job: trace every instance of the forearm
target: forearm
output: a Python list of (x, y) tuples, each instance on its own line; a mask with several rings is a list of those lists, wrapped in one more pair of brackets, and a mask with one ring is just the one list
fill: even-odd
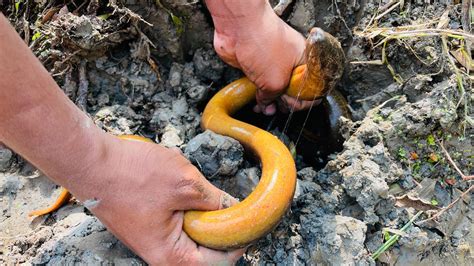
[(21, 155), (58, 183), (67, 187), (71, 179), (78, 178), (85, 168), (93, 162), (92, 155), (99, 154), (101, 147), (96, 143), (102, 134), (99, 129), (95, 127), (90, 119), (75, 106), (59, 88), (49, 74), (35, 57), (9, 24), (5, 17), (0, 14), (0, 141)]

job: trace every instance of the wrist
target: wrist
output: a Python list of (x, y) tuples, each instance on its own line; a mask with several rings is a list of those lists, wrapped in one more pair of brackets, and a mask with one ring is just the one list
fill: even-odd
[(96, 194), (100, 183), (98, 179), (104, 176), (97, 176), (98, 169), (106, 165), (107, 156), (110, 149), (110, 139), (115, 137), (104, 132), (96, 126), (90, 120), (91, 127), (77, 134), (69, 143), (74, 143), (71, 147), (71, 152), (68, 160), (64, 162), (63, 167), (59, 166), (51, 178), (69, 190), (81, 200), (85, 197)]
[(213, 19), (215, 29), (216, 33), (229, 36), (236, 35), (243, 29), (257, 26), (262, 23), (262, 18), (266, 16), (268, 12), (273, 13), (273, 9), (267, 0), (252, 0), (248, 1), (242, 0), (206, 0), (207, 7)]

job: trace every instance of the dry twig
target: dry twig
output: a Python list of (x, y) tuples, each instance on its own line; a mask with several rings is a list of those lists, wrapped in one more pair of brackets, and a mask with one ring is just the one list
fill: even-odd
[(77, 94), (76, 103), (83, 111), (86, 111), (87, 107), (87, 97), (89, 89), (89, 83), (87, 79), (86, 68), (86, 61), (82, 60), (79, 66), (79, 85)]
[(390, 13), (390, 12), (401, 4), (400, 2), (397, 2), (395, 3), (390, 7), (382, 13), (376, 17), (375, 16), (375, 20), (378, 20), (387, 14)]
[(474, 179), (474, 175), (466, 175), (461, 171), (453, 160), (448, 152), (445, 148), (442, 142), (442, 141), (437, 140), (443, 152), (450, 163), (462, 178), (463, 180), (468, 181)]
[(469, 193), (474, 187), (474, 185), (472, 185), (465, 191), (456, 199), (447, 206), (438, 211), (438, 212), (431, 217), (427, 219), (421, 221), (418, 223), (424, 223), (428, 221), (434, 220), (441, 216), (441, 214), (442, 214), (451, 208), (461, 199)]

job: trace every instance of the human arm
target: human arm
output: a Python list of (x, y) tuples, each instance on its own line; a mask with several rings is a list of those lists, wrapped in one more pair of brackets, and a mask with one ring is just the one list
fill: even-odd
[(182, 230), (183, 211), (188, 209), (209, 210), (221, 209), (227, 195), (210, 184), (178, 151), (167, 149), (155, 144), (121, 140), (102, 131), (69, 100), (15, 32), (4, 16), (0, 14), (0, 141), (32, 163), (46, 175), (56, 182), (71, 191), (73, 195), (81, 201), (96, 202), (95, 206), (89, 205), (90, 209), (107, 227), (113, 233), (140, 256), (151, 264), (164, 264), (189, 263), (193, 264), (216, 263), (233, 263), (242, 255), (243, 251), (227, 252), (219, 252), (196, 245)]

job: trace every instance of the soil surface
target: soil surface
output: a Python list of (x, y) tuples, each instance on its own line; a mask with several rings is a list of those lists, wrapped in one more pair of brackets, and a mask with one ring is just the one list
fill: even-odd
[[(250, 247), (238, 264), (409, 265), (474, 265), (473, 251), (474, 237), (472, 191), (460, 196), (472, 186), (472, 181), (463, 179), (459, 172), (472, 176), (474, 167), (473, 137), (474, 133), (472, 76), (468, 74), (472, 67), (469, 63), (473, 39), (470, 34), (471, 10), (458, 1), (347, 1), (287, 0), (280, 3), (282, 18), (304, 35), (315, 25), (339, 38), (346, 53), (345, 73), (337, 89), (348, 99), (353, 119), (340, 118), (343, 147), (326, 158), (299, 146), (295, 148), (298, 173), (297, 189), (291, 209), (274, 231)], [(200, 114), (207, 101), (217, 90), (243, 74), (223, 63), (214, 52), (212, 45), (213, 27), (209, 14), (200, 1), (171, 0), (83, 1), (19, 1), (0, 1), (0, 8), (71, 100), (91, 116), (96, 125), (113, 134), (136, 134), (146, 136), (167, 147), (179, 147), (198, 168), (215, 184), (241, 200), (258, 184), (260, 166), (235, 140), (199, 129)], [(27, 213), (48, 206), (60, 192), (59, 187), (7, 147), (0, 146), (0, 264), (94, 264), (141, 265), (145, 263), (113, 236), (81, 203), (73, 201), (51, 215), (30, 219)], [(399, 234), (400, 238), (393, 246), (376, 259), (371, 256), (390, 236)], [(299, 143), (280, 127), (269, 127), (291, 147)], [(400, 230), (420, 211), (418, 218), (405, 230)]]

